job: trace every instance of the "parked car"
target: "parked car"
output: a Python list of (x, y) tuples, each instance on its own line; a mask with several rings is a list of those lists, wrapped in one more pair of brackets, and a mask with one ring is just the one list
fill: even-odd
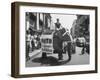
[(80, 47), (84, 47), (85, 42), (86, 44), (86, 39), (83, 37), (78, 37), (76, 40), (76, 46)]

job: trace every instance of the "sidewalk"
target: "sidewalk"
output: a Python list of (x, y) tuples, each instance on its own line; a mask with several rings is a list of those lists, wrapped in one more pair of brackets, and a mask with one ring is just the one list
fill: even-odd
[(34, 50), (33, 52), (29, 53), (30, 58), (34, 56), (39, 54), (41, 51), (41, 49), (37, 49), (39, 50)]

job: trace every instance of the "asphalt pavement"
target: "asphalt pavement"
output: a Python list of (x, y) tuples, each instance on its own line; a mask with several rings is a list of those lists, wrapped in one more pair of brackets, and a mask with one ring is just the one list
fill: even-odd
[(82, 48), (80, 47), (76, 47), (76, 52), (74, 55), (73, 53), (70, 61), (67, 61), (68, 57), (68, 56), (67, 52), (66, 54), (63, 54), (63, 59), (60, 63), (58, 60), (58, 54), (56, 54), (50, 53), (52, 54), (47, 54), (47, 58), (46, 59), (42, 59), (42, 56), (41, 58), (42, 54), (40, 51), (38, 54), (37, 54), (31, 57), (31, 59), (26, 62), (26, 67), (33, 67), (46, 66), (53, 66), (66, 65), (82, 65), (89, 64), (90, 60), (90, 56), (86, 53), (82, 55), (80, 55), (81, 53)]

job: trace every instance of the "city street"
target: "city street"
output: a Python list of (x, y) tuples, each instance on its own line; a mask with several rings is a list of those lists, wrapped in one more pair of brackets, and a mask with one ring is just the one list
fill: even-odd
[(72, 57), (70, 61), (69, 62), (67, 61), (68, 57), (67, 53), (65, 54), (63, 54), (63, 60), (64, 61), (60, 62), (56, 59), (58, 59), (58, 54), (47, 54), (47, 59), (42, 59), (41, 56), (42, 56), (41, 52), (37, 54), (36, 54), (33, 56), (32, 56), (30, 60), (26, 62), (26, 67), (32, 67), (45, 66), (50, 66), (63, 65), (80, 65), (85, 64), (83, 65), (88, 64), (89, 64), (89, 60), (90, 58), (88, 54), (86, 53), (82, 55), (80, 55), (81, 53), (82, 48), (80, 47), (76, 47), (76, 53), (71, 55), (73, 56)]
[[(63, 60), (61, 61), (58, 60), (58, 53), (52, 53), (52, 48), (56, 50), (57, 52), (59, 49), (59, 53), (62, 53), (62, 42), (67, 41), (68, 41), (68, 49), (71, 48), (69, 42), (73, 42), (73, 39), (75, 39), (74, 43), (81, 44), (88, 43), (87, 49), (89, 54), (89, 46), (90, 36), (89, 25), (90, 19), (89, 15), (75, 15), (65, 14), (67, 15), (61, 14), (45, 13), (41, 13), (27, 12), (26, 15), (26, 26), (27, 24), (26, 37), (27, 47), (26, 51), (29, 51), (25, 54), (27, 54), (26, 57), (29, 59), (26, 59), (26, 67), (45, 66), (50, 66), (67, 65), (82, 65), (89, 64), (90, 60), (89, 62), (90, 58), (89, 56), (85, 51), (85, 54), (81, 55), (82, 47), (76, 47), (76, 52), (71, 54), (71, 59), (70, 61), (67, 59), (70, 59), (68, 56), (68, 55), (67, 51), (65, 55), (65, 53), (63, 53)], [(41, 53), (43, 52), (47, 51), (46, 52), (48, 51), (47, 55)], [(29, 48), (30, 48), (34, 49), (32, 51), (34, 52), (30, 52)], [(59, 59), (62, 59), (62, 55), (59, 55)], [(67, 45), (65, 42), (63, 45), (63, 47)], [(40, 48), (42, 48), (42, 52), (41, 50)], [(79, 46), (81, 45), (76, 45)], [(29, 56), (28, 54), (27, 53), (29, 53)], [(42, 56), (43, 55), (45, 56)]]

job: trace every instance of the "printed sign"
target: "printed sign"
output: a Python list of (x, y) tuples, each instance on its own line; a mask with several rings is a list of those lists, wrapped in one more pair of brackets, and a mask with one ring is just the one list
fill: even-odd
[(52, 33), (50, 34), (43, 34), (41, 37), (41, 44), (42, 52), (51, 53), (53, 53), (53, 34)]

